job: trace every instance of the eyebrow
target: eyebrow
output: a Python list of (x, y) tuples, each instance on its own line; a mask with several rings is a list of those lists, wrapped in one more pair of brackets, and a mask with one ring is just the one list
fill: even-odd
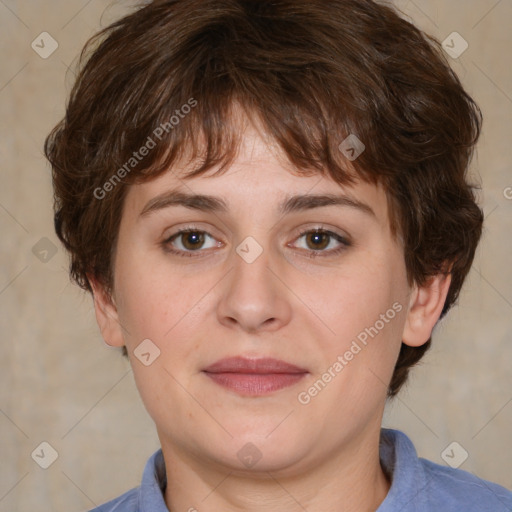
[[(207, 212), (220, 213), (227, 213), (229, 210), (228, 204), (222, 199), (214, 196), (199, 194), (190, 194), (185, 192), (173, 190), (159, 195), (148, 201), (139, 215), (139, 218), (147, 216), (149, 213), (175, 206), (182, 206), (190, 209)], [(313, 195), (308, 194), (304, 195), (296, 195), (286, 198), (279, 206), (279, 213), (285, 214), (310, 210), (316, 208), (328, 206), (340, 206), (353, 208), (376, 218), (376, 215), (373, 209), (365, 203), (346, 195), (324, 194)]]

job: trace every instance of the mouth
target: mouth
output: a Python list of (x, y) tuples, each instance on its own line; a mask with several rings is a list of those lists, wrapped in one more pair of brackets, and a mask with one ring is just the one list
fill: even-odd
[(296, 384), (309, 373), (306, 369), (293, 365), (284, 361), (271, 358), (250, 359), (241, 357), (232, 357), (218, 361), (204, 369), (203, 373), (218, 385), (245, 396), (262, 396)]

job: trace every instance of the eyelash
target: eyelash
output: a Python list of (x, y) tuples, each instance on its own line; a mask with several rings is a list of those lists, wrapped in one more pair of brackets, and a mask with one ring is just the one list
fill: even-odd
[[(310, 258), (334, 256), (338, 255), (352, 245), (346, 238), (334, 232), (320, 228), (310, 228), (300, 232), (294, 240), (297, 240), (304, 236), (311, 233), (320, 234), (333, 238), (342, 245), (338, 248), (327, 251), (323, 250), (311, 250), (301, 249), (309, 254), (306, 255)], [(183, 251), (172, 248), (171, 243), (182, 235), (192, 233), (197, 233), (204, 234), (212, 238), (215, 237), (206, 231), (194, 228), (195, 227), (187, 227), (173, 234), (164, 240), (161, 244), (166, 252), (174, 254), (183, 257), (200, 257), (198, 253), (205, 252), (200, 249), (193, 251)]]

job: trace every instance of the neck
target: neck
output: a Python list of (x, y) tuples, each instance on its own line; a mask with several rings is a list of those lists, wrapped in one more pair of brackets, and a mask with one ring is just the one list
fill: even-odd
[(339, 512), (375, 512), (387, 494), (390, 485), (380, 465), (379, 454), (380, 427), (351, 439), (334, 453), (330, 452), (316, 462), (308, 461), (306, 469), (284, 468), (268, 471), (242, 470), (195, 458), (171, 445), (162, 445), (166, 467), (168, 484), (165, 493), (165, 501), (170, 512), (186, 511), (213, 512), (220, 510), (227, 512), (270, 512), (286, 510), (301, 512), (305, 510), (335, 510)]

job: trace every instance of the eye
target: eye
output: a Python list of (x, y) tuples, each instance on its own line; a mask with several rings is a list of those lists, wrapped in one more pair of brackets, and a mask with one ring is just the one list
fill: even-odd
[(310, 257), (315, 257), (318, 255), (334, 255), (346, 249), (350, 244), (348, 240), (342, 236), (334, 232), (322, 229), (312, 229), (301, 232), (296, 240), (304, 239), (305, 245), (306, 246), (298, 247), (309, 252)]
[[(207, 232), (195, 229), (188, 228), (179, 231), (166, 239), (163, 243), (164, 248), (169, 252), (185, 256), (192, 256), (191, 253), (200, 251), (202, 249), (207, 249), (220, 246), (221, 242), (215, 242), (214, 237)], [(209, 239), (213, 240), (205, 245), (208, 238)]]
[[(294, 244), (287, 244), (292, 247), (297, 247), (307, 253), (309, 257), (324, 256), (332, 256), (337, 254), (344, 250), (352, 244), (343, 236), (335, 232), (319, 228), (302, 231), (295, 240)], [(166, 252), (186, 257), (200, 256), (203, 250), (223, 246), (222, 242), (215, 239), (212, 235), (205, 231), (191, 227), (189, 227), (172, 234), (161, 243)], [(295, 245), (301, 238), (306, 243), (301, 244)]]

